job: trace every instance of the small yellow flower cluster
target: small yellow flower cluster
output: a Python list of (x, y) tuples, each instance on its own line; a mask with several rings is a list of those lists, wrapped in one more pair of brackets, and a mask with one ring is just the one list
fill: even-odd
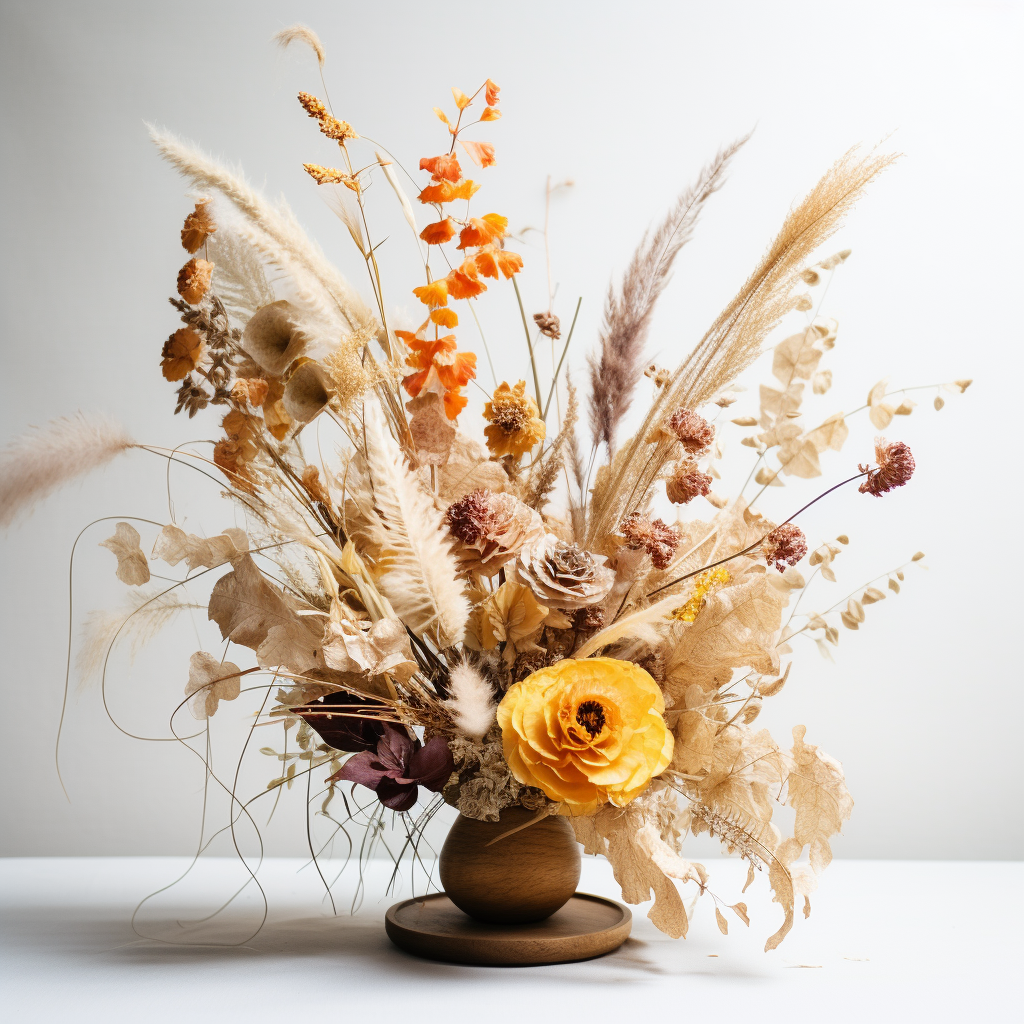
[(725, 569), (720, 567), (703, 572), (696, 578), (694, 591), (686, 603), (673, 611), (672, 617), (677, 620), (692, 623), (702, 608), (708, 596), (730, 582), (732, 575)]

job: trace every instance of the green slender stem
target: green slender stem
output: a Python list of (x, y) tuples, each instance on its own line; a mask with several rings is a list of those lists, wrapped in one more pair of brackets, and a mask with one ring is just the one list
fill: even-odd
[(512, 279), (520, 311), (528, 348), (535, 387), (538, 409), (541, 407), (542, 400), (537, 367), (532, 343), (521, 296), (515, 276)]
[(567, 354), (580, 308), (582, 301), (582, 297), (579, 297), (577, 305), (568, 335), (567, 336), (564, 348), (555, 370), (550, 391), (546, 403), (543, 408), (542, 418), (546, 420), (549, 408), (553, 397), (556, 391), (559, 374)]
[(489, 349), (481, 324), (475, 310), (475, 304), (470, 298), (467, 302), (477, 326), (485, 352), (492, 376), (494, 387), (497, 387), (498, 384)]

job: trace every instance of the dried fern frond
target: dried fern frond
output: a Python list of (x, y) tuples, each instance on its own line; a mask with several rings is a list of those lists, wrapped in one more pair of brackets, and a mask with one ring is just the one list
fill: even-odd
[(0, 528), (8, 528), (20, 513), (27, 512), (39, 501), (59, 487), (100, 467), (136, 443), (118, 423), (104, 416), (79, 414), (60, 418), (41, 428), (36, 428), (10, 442), (0, 453)]
[(660, 389), (644, 421), (634, 436), (617, 452), (594, 495), (587, 533), (590, 542), (612, 530), (617, 522), (643, 503), (667, 460), (672, 456), (674, 440), (659, 440), (653, 428), (676, 408), (699, 409), (757, 358), (767, 336), (793, 307), (792, 292), (815, 249), (831, 237), (868, 184), (898, 157), (893, 154), (881, 154), (873, 150), (863, 157), (855, 146), (833, 165), (800, 204), (789, 213), (778, 235), (751, 276), (664, 387)]
[(696, 182), (684, 191), (653, 234), (645, 234), (630, 261), (618, 296), (611, 287), (606, 301), (599, 354), (591, 357), (590, 423), (595, 446), (605, 443), (612, 451), (616, 427), (631, 405), (633, 393), (643, 371), (643, 351), (656, 302), (670, 279), (671, 267), (678, 252), (690, 239), (704, 204), (724, 183), (724, 174), (732, 157), (749, 138), (748, 134), (722, 150), (703, 168)]
[(299, 42), (308, 46), (315, 54), (319, 65), (322, 69), (325, 62), (325, 50), (321, 41), (313, 30), (302, 24), (294, 24), (276, 33), (273, 38), (284, 50), (293, 42)]
[(117, 640), (127, 643), (131, 661), (135, 658), (144, 645), (150, 641), (183, 610), (188, 608), (206, 610), (206, 605), (192, 602), (174, 593), (154, 597), (151, 593), (135, 592), (130, 595), (128, 605), (119, 609), (94, 611), (86, 617), (81, 633), (81, 644), (76, 660), (80, 686), (100, 678), (111, 645)]
[(451, 549), (451, 538), (444, 526), (443, 517), (406, 465), (404, 455), (390, 434), (381, 428), (376, 416), (367, 415), (363, 472), (355, 479), (349, 478), (350, 494), (363, 519), (363, 527), (378, 552), (378, 585), (399, 618), (417, 634), (436, 633), (441, 647), (450, 647), (462, 640), (470, 612), (470, 603), (458, 578), (458, 563)]

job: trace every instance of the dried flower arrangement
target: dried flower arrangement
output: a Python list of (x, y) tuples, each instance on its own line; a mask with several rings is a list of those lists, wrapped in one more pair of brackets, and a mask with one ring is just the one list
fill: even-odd
[[(550, 307), (528, 319), (519, 301), (528, 365), (521, 380), (494, 383), (478, 427), (466, 423), (467, 388), (477, 375), (476, 355), (458, 347), (459, 315), (488, 287), (512, 287), (524, 267), (503, 214), (476, 214), (479, 183), (466, 177), (460, 158), (485, 169), (495, 164), (494, 145), (466, 138), (466, 130), (501, 118), (500, 89), (489, 79), (470, 96), (454, 88), (455, 120), (435, 107), (446, 134), (443, 153), (419, 160), (422, 181), (307, 92), (298, 102), (336, 149), (335, 166), (306, 163), (364, 259), (373, 295), (372, 309), (305, 235), (286, 206), (270, 204), (241, 178), (165, 132), (152, 132), (160, 152), (200, 194), (180, 233), (188, 255), (171, 302), (183, 323), (163, 345), (161, 371), (177, 388), (176, 413), (217, 408), (223, 433), (208, 458), (138, 444), (111, 422), (79, 416), (15, 443), (3, 454), (0, 517), (2, 525), (59, 484), (135, 447), (215, 475), (248, 524), (206, 539), (164, 524), (148, 557), (135, 527), (123, 521), (104, 543), (117, 558), (116, 576), (132, 588), (151, 582), (150, 558), (188, 567), (182, 583), (228, 564), (204, 607), (227, 645), (223, 655), (192, 654), (182, 706), (205, 722), (246, 691), (263, 695), (256, 723), (281, 725), (285, 771), (264, 790), (277, 793), (304, 774), (326, 779), (321, 816), (342, 786), (372, 791), (377, 825), (388, 808), (415, 837), (444, 801), (473, 819), (496, 820), (506, 806), (569, 816), (584, 851), (608, 857), (627, 902), (654, 900), (651, 920), (669, 936), (685, 936), (690, 919), (678, 883), (710, 893), (706, 869), (682, 855), (685, 835), (706, 832), (748, 861), (748, 886), (763, 868), (785, 918), (765, 948), (779, 944), (831, 858), (830, 840), (853, 810), (841, 765), (795, 730), (789, 751), (753, 724), (763, 704), (786, 684), (794, 637), (811, 637), (824, 654), (886, 594), (872, 583), (820, 612), (798, 609), (813, 577), (836, 581), (830, 566), (848, 540), (826, 541), (811, 551), (794, 515), (771, 523), (756, 508), (765, 488), (822, 474), (821, 455), (841, 451), (849, 430), (841, 412), (810, 428), (800, 420), (805, 387), (823, 395), (832, 373), (818, 366), (836, 341), (836, 324), (819, 317), (808, 293), (850, 255), (814, 259), (862, 191), (894, 158), (874, 152), (845, 154), (790, 213), (762, 261), (689, 355), (673, 371), (643, 364), (652, 313), (678, 254), (745, 138), (720, 152), (639, 247), (606, 304), (598, 349), (590, 360), (590, 458), (580, 452), (580, 396), (562, 370), (572, 337)], [(383, 180), (420, 241), (426, 280), (412, 291), (423, 307), (423, 322), (408, 330), (389, 324), (365, 192)], [(714, 493), (722, 423), (737, 375), (770, 349), (773, 383), (760, 386), (760, 413), (732, 418), (758, 457), (743, 490), (729, 500)], [(117, 639), (142, 642), (187, 604), (178, 583), (140, 592), (130, 613), (94, 621), (86, 659), (101, 665)], [(906, 444), (878, 439), (873, 461), (817, 499), (848, 483), (878, 497), (909, 482), (915, 462)], [(880, 382), (864, 407), (879, 431), (914, 406)], [(655, 392), (638, 430), (622, 441), (619, 430), (645, 373)], [(562, 346), (544, 387), (535, 347), (541, 335)], [(720, 929), (728, 931), (719, 903), (749, 925), (747, 905), (713, 895)], [(792, 311), (807, 321), (778, 344), (767, 339)], [(784, 837), (772, 815), (780, 803), (796, 810), (792, 834)], [(307, 428), (331, 424), (340, 442), (330, 454)], [(399, 175), (412, 182), (431, 222), (422, 228)], [(309, 44), (323, 67), (323, 46), (299, 26), (280, 38)], [(680, 508), (671, 524), (654, 515), (656, 494)], [(252, 668), (225, 660), (231, 645), (251, 651)], [(898, 594), (904, 566), (880, 576)]]

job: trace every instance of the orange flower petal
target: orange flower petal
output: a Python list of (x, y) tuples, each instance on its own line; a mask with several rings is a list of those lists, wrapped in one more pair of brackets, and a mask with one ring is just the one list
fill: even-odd
[(419, 393), (425, 383), (430, 371), (428, 367), (403, 378), (402, 384), (411, 397), (416, 397)]
[(499, 279), (499, 268), (496, 256), (496, 251), (493, 246), (487, 246), (479, 251), (472, 259), (478, 272), (485, 277)]
[(447, 389), (457, 389), (467, 384), (472, 379), (476, 377), (476, 354), (469, 352), (456, 354), (453, 362), (449, 365), (438, 363), (434, 364), (440, 380)]
[(440, 221), (429, 224), (424, 228), (419, 237), (429, 245), (438, 245), (446, 243), (454, 237), (455, 231), (454, 225), (450, 218), (446, 218)]
[(480, 118), (481, 121), (493, 121), (501, 118), (502, 114), (501, 111), (488, 106), (484, 110)]
[(447, 126), (451, 128), (450, 122), (447, 116), (441, 108), (435, 106), (433, 110), (436, 116)]
[(434, 308), (447, 305), (447, 288), (446, 279), (442, 278), (427, 285), (417, 287), (413, 289), (413, 293), (421, 302), (430, 307)]
[(423, 189), (418, 198), (421, 203), (428, 204), (440, 204), (449, 203), (460, 199), (469, 200), (481, 186), (470, 179), (464, 179), (454, 185), (445, 181), (430, 185)]
[(475, 280), (478, 275), (478, 270), (472, 257), (469, 257), (463, 261), (457, 269), (457, 271)]
[(434, 309), (430, 313), (430, 320), (437, 325), (448, 328), (452, 328), (458, 326), (458, 316), (454, 311), (449, 308)]
[(455, 299), (471, 298), (476, 296), (486, 289), (486, 285), (463, 273), (459, 270), (452, 270), (445, 280), (448, 286), (449, 294)]
[(394, 331), (395, 336), (406, 342), (408, 344), (413, 345), (420, 342), (415, 333), (409, 331), (399, 330)]
[(523, 261), (521, 255), (505, 250), (498, 250), (495, 257), (502, 273), (506, 279), (509, 279), (523, 268)]
[(506, 233), (508, 222), (507, 218), (495, 213), (490, 213), (481, 218), (471, 218), (468, 224), (460, 233), (459, 249), (485, 245), (501, 238)]
[(494, 239), (502, 238), (507, 232), (508, 224), (508, 218), (495, 213), (488, 213), (481, 219), (488, 224), (492, 230)]
[(446, 414), (449, 419), (454, 420), (465, 407), (468, 403), (468, 399), (460, 393), (458, 389), (451, 389), (445, 391), (444, 400)]
[(483, 168), (496, 164), (493, 144), (470, 141), (461, 141), (461, 144), (475, 164)]
[(459, 110), (465, 109), (471, 102), (470, 98), (464, 93), (456, 87), (452, 87), (452, 95)]
[(486, 79), (485, 98), (486, 102), (490, 107), (499, 104), (499, 97), (500, 87), (490, 79)]
[(444, 154), (439, 156), (427, 158), (420, 158), (419, 169), (430, 171), (435, 181), (445, 180), (454, 183), (458, 182), (462, 177), (462, 172), (457, 158), (452, 154)]

